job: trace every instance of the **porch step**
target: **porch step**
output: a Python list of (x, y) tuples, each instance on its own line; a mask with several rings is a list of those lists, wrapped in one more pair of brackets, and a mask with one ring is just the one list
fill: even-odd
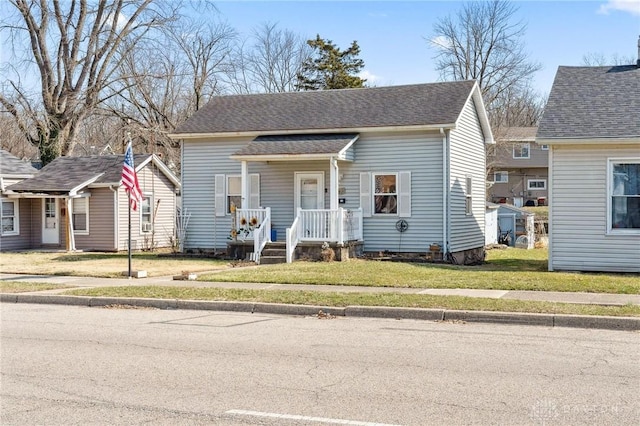
[(260, 259), (260, 264), (275, 264), (286, 263), (286, 244), (284, 243), (273, 242), (267, 244), (263, 250)]

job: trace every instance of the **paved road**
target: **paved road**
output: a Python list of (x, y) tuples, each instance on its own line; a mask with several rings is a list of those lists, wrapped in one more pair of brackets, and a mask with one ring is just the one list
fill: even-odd
[(342, 424), (369, 425), (374, 423), (415, 425), (468, 424), (503, 424), (507, 425), (598, 424), (636, 425), (640, 414), (640, 333), (632, 332), (399, 320), (299, 317), (217, 312), (103, 308), (21, 304), (1, 304), (1, 425), (137, 424), (304, 425)]

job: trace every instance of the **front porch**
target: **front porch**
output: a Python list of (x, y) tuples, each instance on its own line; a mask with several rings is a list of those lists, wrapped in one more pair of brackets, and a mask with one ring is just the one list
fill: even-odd
[[(336, 252), (336, 260), (344, 260), (361, 254), (363, 250), (363, 217), (361, 209), (350, 210), (342, 208), (334, 209), (306, 209), (298, 208), (295, 218), (291, 226), (286, 228), (286, 234), (283, 242), (272, 242), (271, 223), (271, 208), (260, 209), (236, 209), (234, 213), (231, 237), (232, 241), (227, 244), (229, 254), (234, 258), (254, 260), (257, 264), (261, 263), (263, 252), (269, 251), (280, 250), (278, 257), (289, 263), (296, 259), (305, 258), (316, 259), (320, 257), (320, 252), (323, 244), (327, 244)], [(268, 258), (276, 257), (269, 252)]]

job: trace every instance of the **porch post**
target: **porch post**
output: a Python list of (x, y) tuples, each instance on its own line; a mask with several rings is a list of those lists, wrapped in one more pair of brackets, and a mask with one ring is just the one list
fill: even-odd
[(330, 210), (338, 210), (338, 167), (337, 160), (333, 157), (331, 157), (330, 162)]
[(66, 221), (67, 246), (67, 250), (72, 251), (76, 251), (75, 244), (75, 237), (73, 231), (73, 204), (72, 199), (73, 198), (69, 197), (65, 199), (67, 213), (65, 223)]
[(248, 174), (248, 165), (247, 161), (242, 160), (241, 163), (241, 208), (245, 209), (249, 208), (249, 186), (250, 184)]

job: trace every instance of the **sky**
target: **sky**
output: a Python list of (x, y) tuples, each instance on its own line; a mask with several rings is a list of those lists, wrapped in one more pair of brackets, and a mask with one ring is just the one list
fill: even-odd
[[(288, 29), (310, 40), (319, 34), (323, 39), (332, 40), (338, 48), (345, 49), (355, 40), (361, 48), (360, 56), (365, 62), (364, 77), (377, 86), (436, 82), (439, 78), (434, 61), (436, 52), (427, 41), (433, 36), (434, 23), (448, 15), (454, 16), (464, 3), (457, 1), (255, 1), (227, 1), (215, 1), (221, 19), (247, 37), (255, 27), (263, 23), (276, 23), (280, 29)], [(513, 1), (518, 8), (515, 17), (528, 25), (522, 41), (531, 61), (542, 63), (542, 70), (536, 73), (533, 85), (541, 96), (549, 93), (557, 69), (559, 65), (577, 66), (584, 65), (583, 56), (593, 52), (609, 59), (615, 56), (637, 58), (640, 32), (640, 0), (568, 1)]]

